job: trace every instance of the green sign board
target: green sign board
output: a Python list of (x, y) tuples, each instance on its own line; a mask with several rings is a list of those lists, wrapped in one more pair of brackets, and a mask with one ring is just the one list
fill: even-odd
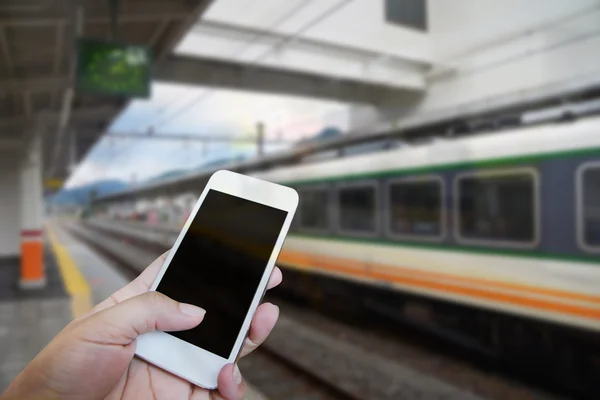
[(77, 54), (78, 61), (76, 82), (78, 91), (85, 93), (117, 95), (123, 97), (130, 97), (147, 98), (150, 94), (151, 56), (149, 48), (144, 46), (134, 45), (91, 39), (78, 39)]

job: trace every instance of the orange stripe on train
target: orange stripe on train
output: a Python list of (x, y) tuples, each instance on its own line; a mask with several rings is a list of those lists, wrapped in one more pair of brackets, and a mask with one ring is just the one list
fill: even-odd
[[(365, 278), (376, 279), (410, 286), (499, 302), (541, 309), (548, 311), (574, 315), (600, 321), (600, 309), (528, 297), (518, 294), (510, 294), (491, 291), (487, 288), (471, 288), (460, 286), (454, 284), (429, 281), (423, 278), (436, 278), (451, 279), (459, 283), (473, 283), (493, 288), (527, 291), (528, 294), (543, 294), (573, 300), (582, 300), (600, 304), (600, 297), (574, 293), (558, 290), (535, 287), (524, 285), (498, 282), (481, 279), (457, 277), (449, 274), (417, 271), (412, 269), (379, 264), (369, 264), (369, 269), (365, 269), (365, 263), (355, 261), (342, 258), (314, 255), (286, 250), (282, 252), (279, 258), (279, 263), (287, 263), (301, 267), (326, 270)], [(407, 272), (421, 277), (403, 276), (393, 272)]]

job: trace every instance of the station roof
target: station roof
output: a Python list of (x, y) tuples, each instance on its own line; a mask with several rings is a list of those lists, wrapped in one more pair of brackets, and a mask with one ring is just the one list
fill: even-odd
[[(79, 24), (81, 36), (111, 39), (111, 21), (108, 1), (88, 0), (73, 1), (65, 0), (32, 1), (3, 0), (0, 5), (0, 143), (21, 145), (36, 132), (43, 134), (44, 152), (44, 168), (46, 177), (64, 179), (70, 174), (69, 165), (81, 159), (104, 132), (106, 126), (120, 113), (127, 102), (116, 98), (75, 94), (71, 97), (70, 90), (74, 81), (74, 44)], [(121, 1), (118, 19), (117, 39), (123, 42), (149, 45), (158, 59), (170, 54), (183, 35), (209, 5), (210, 0), (136, 0), (132, 1)], [(69, 132), (86, 132), (69, 140)], [(69, 125), (60, 122), (68, 119)]]
[[(424, 74), (433, 65), (426, 34), (386, 25), (378, 7), (369, 1), (350, 1), (258, 0), (247, 10), (240, 12), (238, 0), (120, 0), (118, 14), (117, 41), (151, 46), (157, 62), (153, 72), (154, 79), (165, 82), (281, 93), (356, 103), (382, 103), (401, 96), (413, 96), (422, 92), (425, 85)], [(82, 0), (75, 2), (68, 0), (31, 1), (6, 0), (0, 6), (0, 138), (5, 142), (25, 140), (36, 132), (43, 134), (45, 177), (62, 180), (71, 173), (70, 167), (82, 159), (128, 102), (116, 98), (73, 94), (75, 55), (73, 44), (77, 36), (111, 39), (111, 14), (108, 1)], [(363, 18), (361, 25), (355, 23), (356, 15)], [(386, 46), (391, 41), (401, 45), (394, 47)]]
[[(441, 64), (436, 58), (431, 36), (419, 29), (410, 28), (386, 19), (383, 1), (359, 0), (253, 0), (251, 8), (242, 0), (114, 0), (120, 7), (118, 15), (118, 40), (127, 43), (145, 44), (152, 48), (156, 61), (153, 78), (161, 82), (286, 94), (339, 101), (394, 106), (411, 103), (396, 100), (419, 98), (424, 92), (427, 80), (437, 73), (451, 71), (451, 66)], [(70, 166), (79, 161), (130, 102), (108, 97), (72, 94), (75, 55), (72, 47), (81, 24), (80, 36), (110, 39), (111, 35), (111, 14), (107, 0), (2, 0), (0, 6), (0, 144), (21, 143), (36, 132), (43, 133), (45, 177), (64, 179), (70, 174)], [(518, 106), (513, 97), (502, 95), (501, 104), (478, 102), (470, 113), (479, 116), (479, 106), (500, 111)], [(423, 124), (422, 118), (439, 120), (462, 119), (467, 111), (461, 107), (462, 116), (442, 114), (446, 111), (402, 122), (409, 125)], [(538, 103), (547, 97), (559, 102), (564, 93), (542, 93), (525, 101)], [(406, 126), (396, 125), (377, 129), (386, 135)], [(439, 14), (446, 20), (446, 12)]]

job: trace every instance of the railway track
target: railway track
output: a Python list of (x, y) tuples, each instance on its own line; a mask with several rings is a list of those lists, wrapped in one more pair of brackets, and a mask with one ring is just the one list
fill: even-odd
[[(416, 349), (410, 344), (400, 343), (402, 338), (385, 338), (367, 330), (331, 320), (310, 310), (300, 309), (277, 300), (283, 307), (279, 323), (265, 344), (252, 356), (241, 361), (240, 366), (246, 377), (270, 399), (418, 399), (529, 399), (533, 398), (548, 399), (552, 397), (514, 382), (507, 383), (497, 376), (476, 370), (471, 367), (439, 355)], [(167, 247), (160, 245), (161, 240), (149, 241), (134, 239), (123, 232), (117, 235), (98, 228), (92, 229), (72, 224), (67, 227), (72, 233), (123, 268), (131, 278), (136, 274)]]
[(246, 379), (256, 387), (260, 389), (262, 393), (270, 399), (319, 400), (356, 400), (360, 398), (349, 395), (333, 385), (328, 384), (313, 372), (299, 366), (267, 346), (263, 345), (250, 356), (240, 360), (239, 365)]

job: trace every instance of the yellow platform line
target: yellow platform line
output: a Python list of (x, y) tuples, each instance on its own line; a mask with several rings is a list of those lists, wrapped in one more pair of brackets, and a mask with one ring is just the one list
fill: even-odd
[(66, 291), (71, 298), (71, 305), (73, 317), (76, 318), (90, 310), (92, 305), (91, 298), (91, 288), (66, 248), (60, 243), (52, 229), (47, 224), (46, 228), (53, 252), (55, 256)]

